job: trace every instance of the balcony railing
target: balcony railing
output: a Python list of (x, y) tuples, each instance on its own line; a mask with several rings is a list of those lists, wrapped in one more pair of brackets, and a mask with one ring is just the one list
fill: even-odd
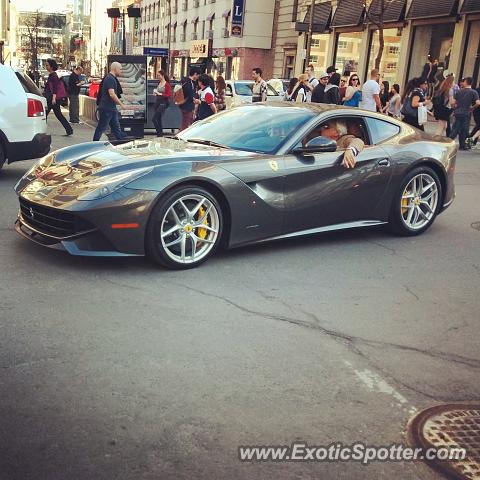
[(210, 30), (206, 31), (206, 38), (209, 39), (213, 39), (214, 37), (214, 32), (213, 30)]

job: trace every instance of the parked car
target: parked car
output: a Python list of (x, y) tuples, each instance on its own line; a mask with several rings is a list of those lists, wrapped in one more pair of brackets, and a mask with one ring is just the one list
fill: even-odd
[[(227, 109), (247, 103), (252, 103), (252, 99), (253, 95), (252, 90), (254, 82), (253, 80), (226, 80), (226, 107)], [(276, 90), (272, 86), (267, 84), (267, 101), (279, 101), (283, 99)]]
[(271, 86), (272, 86), (279, 95), (283, 96), (287, 90), (290, 80), (286, 79), (271, 79), (266, 82)]
[[(179, 269), (195, 267), (211, 257), (220, 245), (230, 248), (271, 240), (347, 228), (387, 225), (396, 235), (418, 236), (431, 226), (437, 215), (451, 204), (455, 195), (454, 180), (457, 146), (453, 140), (427, 134), (393, 118), (359, 109), (320, 104), (279, 102), (238, 106), (196, 123), (173, 138), (144, 139), (115, 146), (107, 142), (92, 142), (64, 148), (43, 158), (14, 186), (21, 206), (15, 228), (21, 235), (37, 243), (77, 255), (146, 255), (163, 266)], [(338, 151), (337, 141), (321, 135), (326, 125), (337, 132), (344, 131), (363, 140), (365, 147), (359, 154), (354, 169), (342, 166), (343, 151)]]
[[(79, 75), (80, 80), (85, 82), (84, 84), (80, 86), (80, 94), (83, 95), (88, 95), (90, 84), (89, 80), (87, 76), (83, 74)], [(64, 83), (66, 89), (68, 93), (69, 78), (70, 79), (71, 72), (69, 72), (66, 74), (59, 75), (59, 77)]]
[(46, 101), (39, 89), (28, 76), (20, 70), (0, 64), (0, 168), (6, 163), (11, 163), (15, 161), (41, 157), (50, 151), (51, 137), (47, 134), (46, 115)]

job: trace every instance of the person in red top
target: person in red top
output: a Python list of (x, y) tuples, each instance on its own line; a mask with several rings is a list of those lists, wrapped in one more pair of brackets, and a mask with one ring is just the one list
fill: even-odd
[(61, 109), (60, 101), (68, 97), (64, 83), (59, 78), (56, 72), (58, 65), (54, 59), (47, 59), (45, 65), (49, 75), (45, 88), (45, 94), (47, 101), (46, 117), (52, 109), (57, 118), (65, 129), (67, 136), (72, 135), (73, 131), (72, 127), (63, 115)]
[(155, 113), (152, 120), (156, 130), (157, 136), (163, 136), (162, 117), (169, 105), (172, 94), (172, 90), (169, 82), (169, 78), (162, 69), (158, 74), (159, 83), (153, 92), (155, 97)]
[(194, 101), (198, 107), (197, 113), (196, 120), (202, 120), (218, 112), (215, 103), (215, 97), (213, 89), (209, 86), (213, 84), (213, 80), (210, 76), (206, 74), (199, 75), (198, 82), (200, 87), (200, 91), (198, 92), (199, 98), (194, 100)]

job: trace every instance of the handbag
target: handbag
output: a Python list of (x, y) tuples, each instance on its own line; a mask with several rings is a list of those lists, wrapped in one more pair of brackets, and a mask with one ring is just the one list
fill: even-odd
[(418, 107), (418, 124), (421, 125), (427, 123), (428, 119), (428, 110), (426, 106), (424, 105)]

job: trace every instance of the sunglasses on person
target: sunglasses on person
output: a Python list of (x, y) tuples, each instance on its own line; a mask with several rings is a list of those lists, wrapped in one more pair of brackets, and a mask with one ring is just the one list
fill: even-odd
[(351, 81), (359, 81), (359, 78), (355, 77), (353, 77), (352, 76)]

